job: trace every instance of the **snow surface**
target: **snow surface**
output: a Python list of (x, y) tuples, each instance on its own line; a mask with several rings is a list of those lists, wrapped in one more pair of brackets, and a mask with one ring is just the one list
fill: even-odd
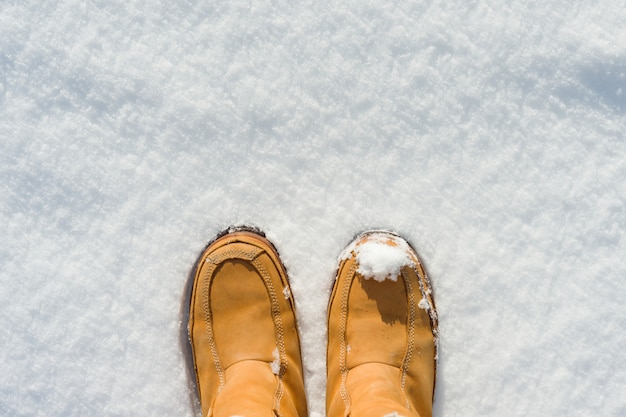
[(302, 337), (308, 398), (313, 417), (324, 415), (326, 311), (338, 255), (357, 233), (374, 227), (397, 230), (417, 249), (432, 278), (440, 321), (440, 354), (434, 412), (438, 416), (626, 416), (625, 198), (626, 194), (626, 8), (621, 1), (593, 0), (540, 2), (476, 0), (301, 2), (272, 1), (4, 0), (0, 6), (0, 416), (195, 416), (199, 410), (189, 362), (185, 317), (190, 271), (205, 243), (229, 224), (253, 223), (265, 230), (280, 252), (289, 271)]

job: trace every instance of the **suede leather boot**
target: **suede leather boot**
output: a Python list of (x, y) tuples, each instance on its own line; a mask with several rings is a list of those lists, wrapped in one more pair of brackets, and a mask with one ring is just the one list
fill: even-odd
[(386, 416), (431, 417), (436, 372), (437, 316), (430, 283), (416, 253), (406, 241), (391, 232), (365, 232), (355, 239), (342, 253), (329, 305), (328, 321), (326, 417), (381, 417)]
[(296, 325), (295, 307), (284, 267), (273, 245), (256, 231), (236, 231), (220, 237), (208, 246), (199, 259), (192, 291), (188, 331), (192, 347), (195, 371), (203, 416), (228, 417), (234, 416), (251, 417), (306, 417), (307, 413), (298, 331)]

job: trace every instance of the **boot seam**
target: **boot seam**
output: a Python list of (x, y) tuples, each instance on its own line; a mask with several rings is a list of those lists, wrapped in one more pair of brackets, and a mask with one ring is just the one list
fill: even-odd
[(428, 304), (428, 311), (431, 327), (431, 333), (433, 334), (434, 350), (434, 363), (433, 398), (434, 400), (434, 391), (436, 383), (436, 378), (438, 359), (438, 346), (439, 342), (438, 329), (438, 316), (434, 300), (432, 286), (430, 280), (417, 255), (415, 255), (417, 260), (414, 270), (418, 279), (418, 283), (422, 297), (422, 299), (426, 300)]
[(285, 374), (287, 369), (286, 348), (285, 349), (284, 332), (280, 307), (274, 285), (269, 274), (259, 259), (255, 258), (251, 262), (257, 270), (264, 281), (265, 285), (270, 297), (272, 319), (275, 327), (275, 336), (276, 346), (278, 350), (280, 362), (279, 372), (277, 376), (278, 382), (274, 397), (274, 409), (280, 414), (280, 403), (284, 394), (284, 388), (282, 383), (282, 379)]
[(347, 376), (349, 371), (347, 368), (346, 358), (347, 342), (347, 325), (348, 303), (350, 290), (357, 268), (356, 263), (352, 263), (346, 277), (346, 280), (342, 288), (341, 297), (339, 331), (340, 341), (339, 364), (341, 375), (340, 394), (345, 406), (345, 414), (346, 416), (350, 415), (351, 409), (351, 399), (347, 389)]
[(219, 383), (217, 390), (217, 394), (223, 389), (225, 382), (225, 378), (224, 373), (218, 353), (213, 332), (213, 319), (209, 301), (212, 281), (211, 278), (217, 266), (215, 262), (210, 261), (207, 256), (207, 263), (209, 263), (207, 270), (203, 277), (202, 283), (203, 307), (205, 318), (205, 329), (207, 334), (207, 338), (211, 351), (211, 353), (216, 371), (218, 375)]
[(401, 273), (405, 284), (407, 296), (408, 306), (407, 331), (407, 341), (406, 352), (401, 369), (401, 376), (400, 385), (405, 398), (405, 405), (407, 409), (410, 409), (410, 402), (406, 390), (406, 379), (409, 369), (411, 360), (413, 355), (415, 331), (416, 305), (413, 289), (413, 285), (410, 279), (403, 269)]

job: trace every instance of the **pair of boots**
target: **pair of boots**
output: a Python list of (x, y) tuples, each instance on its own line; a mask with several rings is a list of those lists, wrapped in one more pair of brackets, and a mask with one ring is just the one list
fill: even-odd
[[(257, 229), (228, 231), (209, 245), (199, 259), (191, 298), (189, 332), (203, 417), (307, 417), (301, 357), (294, 302), (284, 267), (274, 246)], [(437, 317), (429, 280), (415, 252), (405, 240), (392, 233), (375, 231), (362, 233), (342, 253), (328, 309), (327, 375), (326, 412), (328, 417), (431, 416), (435, 380)]]

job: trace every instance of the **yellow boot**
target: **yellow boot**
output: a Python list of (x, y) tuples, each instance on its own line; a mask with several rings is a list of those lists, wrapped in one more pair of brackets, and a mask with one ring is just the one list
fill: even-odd
[(298, 331), (296, 326), (295, 307), (284, 268), (273, 245), (257, 232), (240, 230), (222, 236), (207, 247), (198, 262), (191, 298), (189, 325), (189, 332), (203, 417), (207, 416), (222, 417), (240, 416), (247, 417), (306, 417), (307, 413)]
[(342, 254), (329, 306), (328, 318), (327, 383), (326, 405), (327, 417), (381, 417), (389, 415), (411, 417), (431, 417), (436, 371), (437, 317), (430, 283), (416, 253), (404, 239), (388, 232), (366, 232), (355, 239)]

